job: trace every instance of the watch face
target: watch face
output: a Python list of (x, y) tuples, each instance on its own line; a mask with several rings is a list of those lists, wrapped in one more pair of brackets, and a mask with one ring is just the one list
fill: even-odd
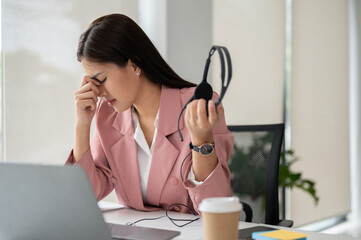
[(204, 155), (208, 155), (212, 153), (214, 148), (212, 144), (205, 144), (201, 146), (200, 149), (200, 153)]

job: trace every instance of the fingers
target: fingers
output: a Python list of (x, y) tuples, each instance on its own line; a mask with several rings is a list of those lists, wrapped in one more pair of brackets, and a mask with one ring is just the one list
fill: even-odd
[(92, 111), (94, 111), (96, 108), (96, 102), (93, 101), (93, 99), (84, 99), (76, 101), (76, 107), (79, 109), (83, 110), (87, 110), (88, 108)]
[(87, 76), (84, 76), (81, 84), (81, 87), (88, 83), (92, 83), (97, 86), (99, 86), (102, 84), (97, 81)]
[(206, 112), (207, 105), (205, 100), (203, 99), (199, 99), (201, 100), (195, 100), (190, 103), (187, 107), (186, 112), (186, 118), (189, 123), (194, 126), (198, 126), (200, 128), (211, 128), (217, 124), (219, 120), (223, 115), (224, 114), (224, 110), (222, 104), (220, 104), (217, 108), (212, 100), (211, 99), (208, 103), (208, 117), (207, 114), (207, 110)]
[(94, 99), (92, 100), (96, 103), (98, 101), (99, 89), (92, 83), (87, 83), (87, 84), (83, 86), (75, 92), (75, 100), (78, 101), (84, 99)]
[(75, 95), (82, 94), (88, 92), (94, 92), (96, 96), (98, 96), (100, 92), (98, 86), (99, 88), (100, 83), (92, 79), (87, 76), (84, 76), (82, 82), (80, 89), (78, 89), (75, 93)]
[(215, 125), (218, 121), (218, 117), (215, 105), (213, 101), (209, 101), (208, 106), (208, 114), (209, 112), (208, 120), (211, 125)]
[(206, 101), (204, 99), (200, 99), (196, 104), (197, 106), (197, 113), (198, 123), (201, 128), (203, 128), (208, 127), (209, 123), (207, 117), (208, 119), (206, 108)]
[(208, 104), (208, 114), (209, 112), (208, 120), (211, 125), (216, 125), (221, 117), (223, 117), (224, 113), (224, 109), (222, 104), (220, 104), (216, 107), (214, 102), (211, 99)]
[(94, 111), (96, 108), (97, 103), (98, 99), (97, 95), (92, 91), (88, 91), (88, 92), (76, 94), (75, 97), (76, 107), (81, 110), (87, 110), (88, 108), (92, 111)]
[(224, 108), (222, 103), (221, 103), (217, 106), (217, 110), (218, 118), (220, 118), (224, 116)]
[(75, 95), (80, 94), (87, 92), (91, 92), (90, 91), (94, 92), (96, 96), (98, 96), (100, 92), (98, 87), (101, 85), (100, 83), (92, 79), (87, 76), (84, 76), (82, 82), (80, 89), (78, 89), (75, 93)]
[(98, 100), (98, 98), (97, 94), (93, 91), (89, 91), (84, 93), (79, 93), (75, 95), (75, 100), (79, 101), (80, 100), (88, 99), (92, 99), (96, 104)]
[(189, 118), (190, 122), (194, 125), (197, 124), (197, 119), (198, 121), (197, 114), (197, 101), (192, 101), (187, 108), (189, 116)]
[(100, 92), (98, 87), (98, 83), (94, 80), (86, 76), (84, 76), (82, 81), (80, 89), (79, 89), (74, 93), (75, 97), (76, 105), (78, 109), (86, 110), (88, 108), (92, 111), (96, 109), (96, 105), (98, 101), (98, 97)]

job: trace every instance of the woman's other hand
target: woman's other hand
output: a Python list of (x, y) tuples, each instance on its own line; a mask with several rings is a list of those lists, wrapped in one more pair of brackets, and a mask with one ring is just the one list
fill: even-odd
[(84, 76), (82, 81), (81, 86), (75, 93), (75, 97), (76, 119), (76, 124), (88, 127), (90, 127), (93, 118), (95, 114), (98, 99), (99, 91), (98, 85), (101, 85), (87, 76)]
[(100, 83), (98, 83), (94, 80), (85, 75), (82, 81), (81, 86), (75, 93), (76, 122), (75, 127), (75, 142), (73, 152), (73, 163), (77, 162), (88, 150), (90, 146), (90, 129), (91, 123), (96, 111), (97, 104), (99, 92), (99, 87)]
[(211, 99), (208, 103), (208, 117), (207, 114), (206, 107), (207, 105), (205, 99), (200, 99), (198, 100), (193, 100), (187, 107), (185, 117), (186, 126), (190, 133), (192, 143), (196, 146), (206, 143), (213, 143), (213, 138), (212, 129), (218, 124), (219, 120), (224, 114), (224, 109), (221, 103), (216, 107), (214, 102)]

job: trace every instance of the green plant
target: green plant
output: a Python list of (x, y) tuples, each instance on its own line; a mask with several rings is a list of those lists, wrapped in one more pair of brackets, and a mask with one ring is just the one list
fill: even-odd
[[(252, 136), (252, 141), (247, 144), (240, 146), (236, 144), (234, 145), (234, 149), (228, 164), (231, 171), (231, 186), (234, 193), (240, 196), (245, 195), (249, 196), (253, 199), (256, 199), (261, 196), (264, 197), (266, 189), (267, 165), (267, 160), (272, 145), (273, 133), (270, 132), (265, 134), (256, 134)], [(315, 182), (309, 179), (304, 179), (301, 172), (293, 172), (291, 169), (291, 165), (299, 159), (293, 156), (294, 152), (291, 150), (281, 153), (281, 163), (279, 167), (279, 187), (299, 188), (310, 194), (313, 198), (317, 206), (319, 199), (317, 195), (315, 187)], [(286, 162), (286, 158), (291, 160), (287, 161)]]
[[(302, 174), (301, 172), (293, 172), (291, 169), (291, 165), (295, 163), (295, 162), (299, 160), (299, 158), (293, 156), (295, 151), (291, 150), (287, 150), (289, 151), (282, 152), (281, 155), (281, 159), (283, 164), (280, 164), (279, 169), (279, 186), (289, 187), (290, 188), (297, 187), (310, 194), (314, 200), (316, 205), (318, 204), (319, 198), (316, 191), (315, 186), (315, 182), (309, 179), (303, 179)], [(286, 162), (286, 159), (290, 159), (288, 160)]]
[[(231, 184), (232, 190), (236, 193), (240, 195), (245, 195), (250, 196), (253, 200), (258, 198), (259, 196), (263, 196), (266, 190), (266, 172), (267, 167), (266, 162), (260, 162), (257, 165), (257, 159), (266, 159), (268, 154), (264, 144), (262, 144), (267, 136), (263, 136), (254, 141), (247, 147), (242, 146), (234, 145), (234, 149), (229, 162), (229, 167), (231, 171)], [(249, 154), (249, 152), (255, 153), (257, 154)], [(256, 158), (253, 156), (257, 156)]]

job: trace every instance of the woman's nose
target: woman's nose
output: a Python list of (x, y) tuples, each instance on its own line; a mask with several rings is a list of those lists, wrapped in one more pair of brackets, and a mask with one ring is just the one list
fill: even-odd
[(107, 94), (107, 93), (103, 86), (99, 86), (99, 97), (101, 98), (106, 96)]

